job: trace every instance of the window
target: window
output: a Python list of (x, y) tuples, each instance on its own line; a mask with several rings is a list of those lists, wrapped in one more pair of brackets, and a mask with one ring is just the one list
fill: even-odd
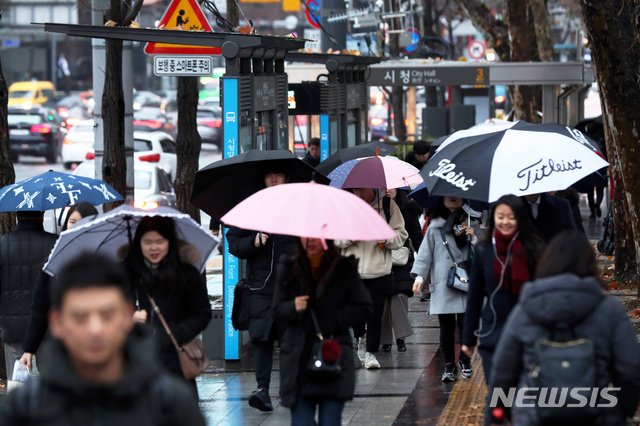
[(38, 114), (8, 114), (8, 124), (9, 126), (21, 124), (31, 125), (38, 124), (42, 123), (43, 121), (42, 117)]
[(176, 145), (174, 141), (167, 139), (161, 139), (160, 142), (162, 148), (162, 152), (175, 154), (177, 152), (176, 149)]
[(152, 145), (151, 141), (144, 140), (140, 139), (134, 139), (134, 152), (139, 152), (148, 151), (152, 150)]
[(158, 186), (161, 192), (168, 193), (169, 193), (173, 192), (173, 188), (170, 180), (168, 176), (163, 170), (158, 168), (157, 170), (158, 182)]
[(49, 89), (44, 89), (43, 88), (42, 93), (43, 96), (49, 98), (47, 99), (51, 99), (55, 97), (53, 90)]

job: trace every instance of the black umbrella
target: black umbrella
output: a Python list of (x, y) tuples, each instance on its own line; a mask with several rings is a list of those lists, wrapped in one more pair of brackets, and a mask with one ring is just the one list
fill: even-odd
[(375, 156), (377, 154), (381, 156), (385, 156), (397, 150), (396, 148), (381, 142), (370, 142), (372, 143), (363, 144), (338, 150), (338, 151), (330, 156), (319, 164), (316, 168), (322, 174), (327, 175), (340, 165), (348, 161), (358, 158)]
[(258, 191), (265, 188), (264, 175), (271, 171), (286, 173), (290, 182), (307, 182), (313, 180), (319, 183), (328, 184), (330, 180), (310, 166), (303, 162), (288, 150), (282, 150), (264, 151), (260, 150), (250, 150), (238, 155), (215, 162), (196, 172), (194, 186), (190, 202), (217, 220), (241, 201)]

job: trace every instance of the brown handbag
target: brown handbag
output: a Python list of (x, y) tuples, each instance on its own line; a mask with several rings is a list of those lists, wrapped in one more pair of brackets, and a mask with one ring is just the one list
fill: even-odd
[(170, 329), (154, 299), (150, 296), (145, 287), (145, 291), (149, 299), (154, 311), (158, 316), (162, 324), (174, 345), (177, 350), (180, 364), (184, 377), (188, 380), (194, 379), (204, 373), (211, 363), (204, 350), (203, 344), (199, 337), (194, 338), (193, 340), (185, 344), (180, 347), (177, 342)]

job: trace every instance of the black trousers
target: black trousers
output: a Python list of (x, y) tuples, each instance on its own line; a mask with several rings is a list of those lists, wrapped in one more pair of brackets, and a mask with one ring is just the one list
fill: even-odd
[[(440, 326), (440, 336), (439, 334), (441, 348), (446, 363), (455, 363), (455, 338), (456, 322), (460, 337), (463, 333), (464, 315), (462, 312), (457, 314), (438, 314), (438, 318)], [(459, 357), (459, 359), (466, 363), (471, 359), (461, 351)]]
[(368, 318), (365, 331), (365, 326), (354, 327), (354, 333), (355, 337), (361, 337), (367, 334), (366, 352), (378, 353), (381, 339), (382, 319), (384, 311), (385, 298), (389, 296), (392, 289), (391, 275), (381, 277), (372, 279), (363, 279), (362, 281), (369, 292), (373, 301), (373, 311), (372, 316)]
[(253, 343), (253, 353), (255, 373), (257, 384), (258, 387), (262, 387), (269, 389), (272, 370), (274, 344), (277, 339), (276, 327), (274, 325), (271, 330), (268, 341), (265, 342)]
[[(587, 197), (588, 205), (592, 213), (594, 213), (596, 207), (599, 207), (603, 200), (604, 196), (604, 191), (605, 187), (595, 187), (590, 189), (587, 193)], [(594, 201), (594, 188), (596, 194), (596, 198)]]

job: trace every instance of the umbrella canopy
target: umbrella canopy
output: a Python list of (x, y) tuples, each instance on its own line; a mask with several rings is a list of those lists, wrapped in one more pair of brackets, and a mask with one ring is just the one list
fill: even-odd
[(138, 224), (144, 216), (160, 216), (173, 218), (178, 239), (188, 242), (197, 249), (200, 258), (193, 264), (200, 272), (204, 270), (208, 257), (217, 245), (217, 240), (189, 216), (169, 207), (161, 207), (151, 210), (141, 210), (128, 205), (122, 205), (106, 214), (91, 216), (83, 219), (66, 231), (61, 233), (43, 269), (47, 273), (52, 276), (56, 276), (67, 262), (84, 252), (104, 254), (115, 259), (117, 251), (122, 245), (130, 243), (134, 236)]
[(458, 131), (446, 136), (441, 137), (432, 144), (433, 147), (437, 147), (438, 150), (455, 141), (465, 137), (473, 136), (497, 132), (503, 130), (510, 128), (517, 123), (498, 119), (489, 119), (481, 123), (473, 126), (467, 129)]
[[(434, 208), (437, 204), (437, 202), (440, 196), (430, 196), (424, 182), (419, 185), (412, 191), (407, 195), (412, 199), (418, 203), (422, 208)], [(483, 201), (473, 200), (468, 200), (468, 204), (470, 208), (476, 211), (481, 211), (489, 209), (489, 203)]]
[(376, 156), (351, 160), (344, 163), (332, 171), (328, 176), (331, 180), (330, 186), (338, 188), (371, 188), (386, 189), (406, 187), (414, 187), (424, 182), (418, 169), (406, 162), (393, 157), (384, 157)]
[(0, 191), (0, 212), (15, 211), (42, 211), (61, 208), (83, 201), (96, 205), (124, 199), (121, 195), (103, 181), (50, 170), (44, 173), (4, 187)]
[(379, 155), (380, 156), (385, 156), (397, 150), (396, 148), (384, 143), (378, 141), (341, 149), (339, 150), (320, 163), (316, 168), (321, 173), (328, 176), (328, 174), (341, 164), (354, 159)]
[(343, 190), (310, 182), (274, 186), (260, 191), (243, 201), (221, 218), (225, 224), (247, 229), (279, 234), (324, 239), (341, 239), (357, 241), (366, 241), (385, 240), (395, 237), (395, 232), (375, 209), (355, 195)]
[(491, 202), (506, 194), (525, 195), (565, 189), (575, 182), (608, 164), (599, 154), (596, 144), (578, 131), (562, 125), (552, 124), (535, 125), (527, 123), (519, 123), (506, 130), (482, 135), (462, 138), (443, 147), (432, 156), (422, 169), (421, 173), (430, 195), (446, 195)]
[(250, 150), (238, 155), (215, 162), (203, 168), (196, 173), (191, 203), (201, 209), (214, 218), (218, 219), (241, 201), (258, 191), (265, 188), (264, 175), (271, 171), (285, 171), (289, 178), (289, 182), (307, 182), (313, 180), (320, 183), (329, 184), (329, 179), (299, 159), (289, 151), (283, 150), (264, 151), (260, 150)]

